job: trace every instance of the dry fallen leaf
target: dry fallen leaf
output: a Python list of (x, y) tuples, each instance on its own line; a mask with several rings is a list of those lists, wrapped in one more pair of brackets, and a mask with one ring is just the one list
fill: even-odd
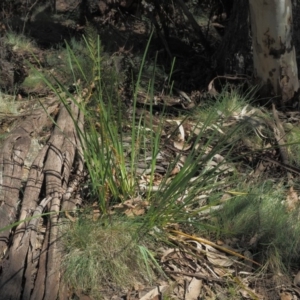
[(246, 258), (247, 258), (249, 259), (244, 261), (246, 262), (244, 262), (247, 267), (246, 266), (245, 271), (251, 272), (253, 268), (253, 262), (252, 264), (253, 258), (253, 257), (252, 253), (248, 250), (245, 250), (247, 251), (243, 251), (245, 252), (243, 253)]
[(227, 256), (212, 252), (208, 251), (207, 250), (206, 254), (208, 261), (209, 261), (214, 265), (216, 266), (227, 267), (231, 266), (234, 262), (231, 258), (227, 257)]
[(293, 283), (295, 284), (293, 285), (300, 286), (300, 271), (299, 271), (294, 278)]
[(174, 143), (173, 144), (176, 149), (183, 151), (189, 150), (190, 149), (192, 145), (190, 144), (188, 144), (184, 141), (174, 141)]
[(168, 285), (162, 285), (164, 286), (160, 286), (156, 287), (152, 290), (142, 297), (141, 296), (140, 300), (155, 300), (160, 298), (159, 296), (164, 293), (168, 289)]
[(171, 172), (170, 175), (175, 175), (179, 173), (180, 172), (180, 168), (177, 164)]
[(98, 209), (94, 209), (93, 212), (93, 221), (97, 221), (100, 217), (101, 215), (101, 211)]
[(213, 267), (213, 269), (214, 273), (220, 277), (223, 277), (233, 275), (231, 274), (235, 271), (232, 269), (230, 269), (222, 267)]
[(142, 215), (146, 212), (148, 205), (149, 207), (149, 202), (147, 201), (143, 201), (141, 197), (135, 197), (137, 198), (130, 199), (116, 205), (112, 206), (113, 209), (123, 211), (123, 213), (130, 217), (134, 216), (138, 216)]
[(283, 292), (281, 293), (280, 294), (280, 299), (283, 300), (293, 300), (293, 295), (288, 292)]
[(297, 192), (293, 189), (293, 186), (291, 186), (287, 194), (286, 201), (286, 206), (288, 211), (292, 211), (295, 210), (296, 207), (298, 202), (298, 196)]
[(185, 300), (197, 300), (200, 294), (202, 287), (202, 280), (196, 278), (192, 278), (192, 279), (186, 290), (185, 296)]

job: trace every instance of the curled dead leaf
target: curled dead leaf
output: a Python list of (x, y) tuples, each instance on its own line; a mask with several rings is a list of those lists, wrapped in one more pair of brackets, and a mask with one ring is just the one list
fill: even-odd
[(292, 294), (288, 292), (284, 291), (285, 292), (280, 293), (280, 299), (283, 300), (292, 300), (294, 299)]
[(174, 141), (173, 146), (177, 149), (182, 151), (186, 151), (190, 149), (192, 145), (190, 144), (185, 143), (187, 142), (181, 141), (180, 142)]
[(294, 211), (298, 203), (298, 196), (297, 192), (293, 189), (293, 186), (291, 186), (287, 194), (286, 201), (286, 206), (288, 211)]
[(180, 167), (177, 165), (176, 165), (171, 172), (170, 175), (175, 175), (179, 173), (180, 171)]
[(185, 300), (197, 300), (201, 292), (202, 286), (202, 280), (194, 277), (190, 282), (188, 287), (187, 287), (185, 296)]
[(231, 258), (224, 255), (208, 251), (206, 253), (207, 258), (213, 265), (223, 267), (228, 267), (232, 265), (233, 265), (234, 261)]
[(169, 286), (165, 285), (163, 286), (158, 286), (153, 289), (145, 295), (144, 296), (139, 299), (141, 300), (153, 300), (160, 299), (161, 295), (167, 291), (168, 287)]

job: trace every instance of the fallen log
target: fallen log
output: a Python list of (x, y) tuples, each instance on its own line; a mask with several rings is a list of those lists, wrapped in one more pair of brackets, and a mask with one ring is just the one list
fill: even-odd
[(73, 102), (69, 101), (68, 107), (61, 105), (57, 119), (51, 133), (51, 137), (40, 151), (32, 163), (23, 193), (20, 197), (24, 164), (30, 148), (32, 137), (38, 135), (52, 112), (58, 106), (58, 101), (52, 106), (47, 106), (46, 110), (41, 108), (23, 120), (11, 133), (4, 142), (0, 158), (0, 228), (4, 228), (18, 221), (17, 226), (0, 232), (0, 300), (33, 299), (66, 299), (66, 288), (61, 280), (61, 227), (65, 219), (60, 212), (64, 210), (72, 210), (76, 209), (76, 203), (71, 196), (78, 184), (83, 173), (83, 161), (81, 147), (74, 122), (83, 130), (83, 114)]

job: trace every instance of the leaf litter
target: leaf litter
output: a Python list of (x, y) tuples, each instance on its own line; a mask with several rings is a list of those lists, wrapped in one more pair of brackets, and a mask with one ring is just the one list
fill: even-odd
[[(205, 239), (177, 231), (183, 225), (174, 225), (177, 230), (170, 230), (170, 239), (176, 248), (166, 248), (158, 256), (164, 271), (172, 280), (166, 285), (161, 284), (138, 299), (162, 299), (162, 295), (167, 294), (176, 299), (228, 299), (229, 294), (224, 291), (224, 287), (234, 286), (234, 299), (267, 299), (266, 295), (260, 294), (261, 290), (259, 280), (266, 282), (271, 279), (260, 278), (260, 274), (255, 271), (262, 265), (253, 259), (253, 254), (245, 247), (233, 247), (225, 241), (219, 240), (220, 245)], [(261, 145), (259, 156), (269, 156), (274, 146), (270, 146), (270, 137), (272, 130), (268, 116), (257, 108), (252, 108), (247, 104), (239, 110), (234, 111), (230, 116), (219, 113), (219, 117), (213, 125), (205, 126), (201, 122), (197, 122), (184, 119), (168, 120), (164, 123), (165, 128), (160, 129), (163, 133), (154, 171), (152, 171), (150, 162), (153, 158), (151, 151), (145, 152), (142, 159), (138, 160), (139, 176), (137, 190), (137, 197), (124, 201), (111, 207), (111, 213), (121, 212), (128, 217), (142, 216), (146, 214), (151, 204), (143, 199), (144, 192), (159, 193), (161, 185), (167, 175), (166, 185), (171, 182), (183, 167), (191, 150), (196, 149), (202, 149), (201, 154), (204, 158), (212, 153), (214, 141), (206, 145), (204, 139), (212, 132), (217, 132), (221, 136), (225, 136), (228, 129), (240, 123), (246, 123), (250, 128)], [(181, 207), (185, 210), (190, 212), (200, 209), (197, 215), (201, 220), (203, 216), (212, 219), (212, 212), (216, 210), (222, 210), (224, 204), (232, 199), (247, 194), (247, 192), (239, 191), (233, 191), (234, 185), (226, 182), (226, 175), (240, 173), (244, 168), (240, 162), (228, 159), (226, 152), (220, 149), (202, 166), (208, 173), (211, 169), (214, 174), (220, 173), (215, 177), (217, 182), (221, 182), (220, 189), (217, 188), (221, 200), (215, 205), (209, 205), (207, 201), (216, 190), (214, 186), (201, 195), (195, 195), (194, 199), (199, 198), (199, 205), (195, 208), (195, 200), (191, 206), (187, 203)], [(255, 178), (260, 177), (270, 176), (277, 165), (271, 164), (257, 172), (257, 168), (264, 160), (256, 155), (256, 149), (248, 145), (239, 144), (240, 149), (246, 150), (244, 160), (248, 161), (247, 174), (242, 175), (244, 182), (251, 173), (256, 172)], [(298, 206), (298, 194), (291, 186), (286, 194), (286, 206), (288, 211), (294, 211)], [(282, 299), (287, 299), (292, 294), (287, 291), (277, 291)], [(190, 192), (188, 188), (180, 200), (183, 205)], [(203, 139), (195, 141), (191, 136), (199, 134), (203, 134)], [(174, 124), (178, 134), (168, 133)], [(249, 245), (255, 245), (258, 235), (249, 241)], [(250, 170), (249, 166), (252, 161), (257, 161)], [(273, 152), (273, 161), (277, 160), (277, 154)], [(197, 175), (190, 182), (200, 180)], [(156, 124), (161, 124), (162, 120), (158, 120)], [(239, 149), (235, 149), (232, 153), (237, 153)], [(275, 176), (274, 180), (281, 181)], [(171, 172), (167, 171), (171, 165)], [(201, 131), (205, 128), (205, 134)], [(237, 244), (236, 240), (233, 244)]]

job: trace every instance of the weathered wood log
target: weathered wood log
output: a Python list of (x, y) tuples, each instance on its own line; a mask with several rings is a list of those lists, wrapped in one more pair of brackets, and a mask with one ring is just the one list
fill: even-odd
[[(21, 184), (23, 163), (30, 147), (31, 137), (34, 130), (34, 122), (28, 122), (33, 119), (30, 117), (20, 124), (18, 128), (8, 138), (4, 144), (4, 150), (0, 158), (3, 182), (0, 186), (2, 191), (0, 214), (6, 214), (6, 218), (1, 219), (0, 228), (4, 227), (17, 221), (21, 222), (14, 231), (8, 230), (0, 233), (0, 249), (3, 257), (0, 261), (1, 272), (0, 277), (0, 299), (58, 299), (65, 299), (67, 290), (61, 282), (61, 265), (60, 226), (63, 220), (60, 216), (62, 208), (72, 210), (76, 207), (76, 201), (71, 199), (71, 194), (77, 186), (79, 181), (78, 176), (83, 173), (83, 163), (82, 152), (74, 121), (83, 129), (83, 114), (72, 101), (68, 109), (64, 106), (61, 107), (54, 129), (49, 140), (39, 153), (32, 164), (20, 206), (18, 211), (19, 191)], [(39, 111), (37, 128), (41, 129), (48, 118), (48, 113)], [(40, 231), (39, 224), (42, 219), (45, 234), (41, 246), (37, 245), (37, 236)], [(41, 218), (41, 214), (47, 211), (47, 217)], [(69, 116), (71, 111), (73, 117)]]

